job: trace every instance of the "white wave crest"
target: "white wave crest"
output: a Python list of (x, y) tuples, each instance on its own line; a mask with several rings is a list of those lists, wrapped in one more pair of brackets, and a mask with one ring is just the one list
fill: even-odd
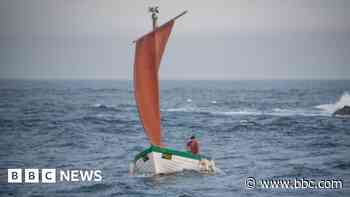
[(100, 107), (104, 104), (100, 104), (98, 103), (91, 106), (95, 107)]
[(164, 110), (164, 111), (169, 112), (174, 112), (195, 113), (206, 113), (214, 115), (232, 116), (239, 115), (246, 115), (257, 116), (261, 115), (280, 116), (329, 116), (329, 114), (315, 111), (311, 111), (303, 109), (285, 109), (277, 108), (267, 111), (262, 111), (251, 109), (238, 109), (234, 111), (222, 111), (203, 109), (196, 108), (190, 107), (182, 107), (180, 108), (172, 108)]
[(315, 108), (325, 111), (329, 113), (332, 113), (341, 108), (347, 105), (348, 106), (350, 106), (350, 96), (348, 92), (344, 92), (340, 98), (336, 103), (324, 104), (316, 106)]
[(262, 114), (262, 113), (258, 111), (248, 110), (227, 111), (214, 111), (201, 109), (190, 107), (182, 107), (178, 108), (170, 108), (163, 111), (170, 112), (185, 112), (202, 113), (207, 113), (215, 115), (258, 115)]
[(92, 107), (96, 108), (109, 109), (117, 109), (117, 106), (113, 105), (109, 105), (97, 103), (97, 104), (92, 105)]
[(239, 110), (235, 111), (211, 111), (207, 112), (210, 113), (214, 115), (229, 115), (227, 116), (234, 115), (262, 115), (263, 113), (264, 112), (249, 110)]
[(280, 116), (329, 116), (329, 114), (320, 112), (318, 111), (307, 109), (286, 109), (276, 108), (271, 112), (264, 113), (267, 115)]
[(165, 111), (170, 112), (200, 112), (199, 110), (195, 110), (195, 108), (189, 107), (185, 108), (187, 107), (182, 107), (178, 108), (170, 108), (165, 110)]

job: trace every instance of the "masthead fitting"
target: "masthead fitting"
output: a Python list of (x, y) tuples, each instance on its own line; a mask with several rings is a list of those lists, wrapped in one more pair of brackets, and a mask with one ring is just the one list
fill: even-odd
[(158, 17), (157, 14), (159, 14), (158, 6), (154, 6), (156, 7), (149, 7), (149, 12), (152, 13), (152, 19), (153, 31), (157, 26), (157, 21)]

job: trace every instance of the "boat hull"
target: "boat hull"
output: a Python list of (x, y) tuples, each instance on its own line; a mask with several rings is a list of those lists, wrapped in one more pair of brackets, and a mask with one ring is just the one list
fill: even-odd
[(183, 171), (188, 170), (197, 171), (203, 173), (215, 173), (215, 165), (214, 161), (209, 158), (199, 155), (194, 155), (190, 152), (178, 151), (171, 149), (152, 146), (151, 147), (143, 151), (136, 156), (134, 162), (134, 173), (149, 174), (169, 174)]

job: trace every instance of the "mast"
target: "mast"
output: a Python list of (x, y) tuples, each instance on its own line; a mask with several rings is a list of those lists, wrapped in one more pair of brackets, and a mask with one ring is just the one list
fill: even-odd
[(158, 6), (153, 6), (155, 7), (149, 7), (149, 12), (153, 14), (151, 15), (152, 19), (152, 23), (153, 29), (154, 31), (157, 27), (157, 21), (158, 17), (157, 14), (159, 13)]

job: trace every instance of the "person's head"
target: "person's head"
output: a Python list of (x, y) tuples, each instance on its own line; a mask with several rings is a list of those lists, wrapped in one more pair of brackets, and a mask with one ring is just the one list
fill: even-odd
[(195, 136), (193, 134), (190, 139), (193, 140), (195, 140)]

